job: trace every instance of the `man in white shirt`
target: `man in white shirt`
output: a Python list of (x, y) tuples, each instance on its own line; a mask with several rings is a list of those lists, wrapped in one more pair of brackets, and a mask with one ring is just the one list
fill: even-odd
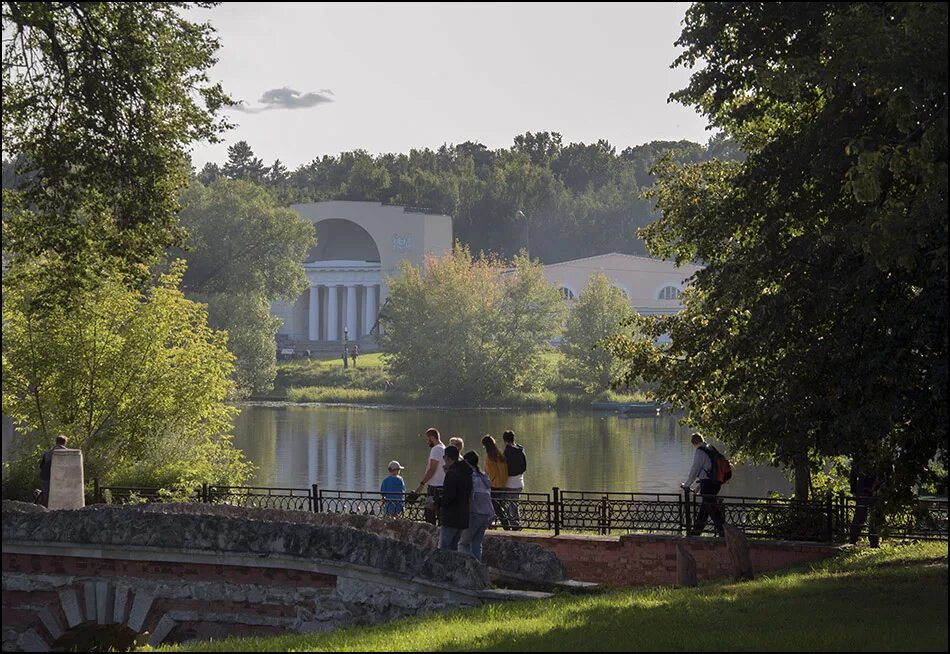
[(422, 480), (416, 489), (416, 493), (421, 493), (426, 485), (428, 495), (425, 506), (425, 521), (431, 524), (436, 524), (438, 497), (442, 490), (445, 474), (443, 456), (444, 458), (445, 446), (442, 442), (440, 432), (434, 427), (426, 430), (425, 438), (430, 450), (426, 471)]

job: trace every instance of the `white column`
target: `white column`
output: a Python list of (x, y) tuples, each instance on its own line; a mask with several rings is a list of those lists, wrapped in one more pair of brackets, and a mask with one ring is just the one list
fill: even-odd
[(376, 321), (376, 285), (364, 285), (365, 304), (364, 317), (364, 330), (367, 335), (369, 334)]
[(346, 323), (350, 340), (355, 340), (358, 338), (357, 327), (357, 289), (355, 284), (348, 284), (346, 287), (347, 291), (346, 310)]
[(338, 309), (337, 294), (338, 288), (335, 284), (327, 287), (328, 300), (327, 315), (327, 341), (338, 341), (338, 333), (337, 329), (338, 321)]
[(313, 284), (309, 290), (309, 305), (308, 328), (308, 339), (311, 341), (317, 341), (319, 337), (319, 287)]

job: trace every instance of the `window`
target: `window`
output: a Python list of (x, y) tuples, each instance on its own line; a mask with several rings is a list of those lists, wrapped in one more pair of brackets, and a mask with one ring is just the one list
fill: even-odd
[(572, 290), (566, 287), (561, 287), (560, 290), (561, 295), (564, 300), (574, 300), (575, 296)]
[(663, 300), (675, 300), (679, 298), (682, 292), (677, 288), (673, 286), (665, 286), (659, 293), (658, 299)]

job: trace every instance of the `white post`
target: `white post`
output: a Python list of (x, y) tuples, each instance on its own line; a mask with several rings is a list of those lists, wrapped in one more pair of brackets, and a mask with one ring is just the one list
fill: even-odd
[(355, 284), (348, 284), (346, 287), (347, 291), (346, 310), (346, 323), (349, 336), (354, 340), (358, 339), (357, 326), (357, 289)]
[(319, 287), (313, 284), (309, 290), (309, 305), (308, 328), (308, 340), (316, 342), (319, 338)]
[(339, 315), (337, 297), (338, 286), (335, 285), (331, 286), (327, 286), (328, 301), (327, 318), (327, 341), (338, 341), (338, 333), (337, 328)]
[(364, 319), (365, 324), (364, 329), (365, 333), (369, 335), (370, 331), (374, 325), (377, 317), (376, 313), (376, 289), (375, 285), (364, 285), (365, 304)]

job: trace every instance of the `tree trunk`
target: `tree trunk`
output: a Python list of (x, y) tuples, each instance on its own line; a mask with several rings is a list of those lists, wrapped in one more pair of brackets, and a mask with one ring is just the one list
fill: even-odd
[(810, 465), (807, 456), (803, 456), (796, 459), (795, 464), (795, 499), (802, 501), (808, 500), (811, 481), (811, 476)]

